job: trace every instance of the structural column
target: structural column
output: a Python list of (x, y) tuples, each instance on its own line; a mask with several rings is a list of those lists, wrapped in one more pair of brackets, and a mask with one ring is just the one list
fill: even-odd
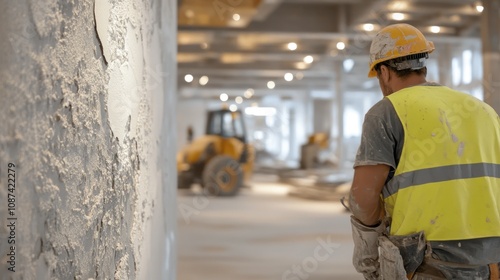
[(344, 164), (344, 116), (344, 103), (342, 73), (343, 75), (343, 68), (342, 61), (335, 61), (334, 68), (335, 73), (335, 77), (333, 87), (335, 94), (335, 99), (336, 113), (335, 120), (336, 118), (337, 135), (336, 139), (337, 141), (336, 150), (336, 154), (338, 158), (339, 163), (339, 167), (342, 168)]
[[(335, 86), (334, 84), (337, 109), (337, 126), (338, 130), (337, 139), (337, 149), (336, 153), (338, 158), (339, 168), (343, 168), (345, 163), (344, 148), (344, 107), (343, 78), (342, 80), (343, 72), (343, 61), (339, 60), (334, 62), (335, 82)], [(338, 12), (338, 16), (339, 32), (345, 33), (347, 28), (346, 5), (340, 5)]]
[(438, 80), (439, 78), (439, 83), (446, 86), (451, 86), (453, 81), (452, 80), (452, 71), (449, 70), (452, 69), (453, 48), (451, 47), (449, 43), (446, 43), (443, 48), (440, 49), (440, 53), (437, 59), (438, 59), (438, 65), (439, 75)]
[(313, 100), (313, 108), (314, 106), (313, 115), (313, 133), (321, 133), (325, 132), (329, 133), (332, 126), (333, 118), (332, 110), (333, 112), (333, 103), (331, 98), (327, 99), (323, 98), (317, 98)]
[(481, 25), (482, 47), (483, 59), (483, 82), (484, 100), (490, 105), (500, 114), (500, 75), (497, 74), (500, 73), (500, 2), (497, 0), (483, 0), (484, 10), (482, 14)]

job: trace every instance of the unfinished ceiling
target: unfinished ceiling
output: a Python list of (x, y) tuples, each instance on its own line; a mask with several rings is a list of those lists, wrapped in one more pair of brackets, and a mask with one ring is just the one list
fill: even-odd
[(222, 92), (243, 92), (250, 87), (257, 92), (269, 92), (268, 81), (274, 81), (274, 90), (295, 90), (330, 89), (338, 76), (342, 75), (343, 86), (355, 90), (365, 90), (376, 87), (376, 83), (359, 83), (366, 80), (368, 58), (367, 54), (371, 38), (381, 27), (398, 22), (409, 23), (419, 28), (439, 49), (439, 44), (466, 42), (479, 39), (480, 2), (469, 0), (424, 0), (402, 1), (344, 0), (184, 0), (179, 3), (178, 14), (179, 27), (178, 34), (178, 88), (188, 96), (217, 96)]

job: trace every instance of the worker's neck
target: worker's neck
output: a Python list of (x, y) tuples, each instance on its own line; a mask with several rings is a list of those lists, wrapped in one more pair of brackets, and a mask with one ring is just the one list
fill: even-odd
[(393, 88), (394, 92), (398, 91), (404, 88), (415, 86), (423, 84), (427, 82), (424, 75), (410, 75), (410, 76), (403, 78), (405, 79), (401, 79), (399, 78), (394, 80)]

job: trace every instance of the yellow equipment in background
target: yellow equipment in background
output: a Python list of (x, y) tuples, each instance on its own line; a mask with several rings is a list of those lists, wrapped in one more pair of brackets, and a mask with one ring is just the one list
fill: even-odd
[(254, 150), (252, 146), (247, 143), (244, 121), (240, 111), (233, 112), (226, 109), (214, 111), (209, 111), (207, 120), (206, 135), (196, 139), (177, 154), (178, 188), (190, 188), (193, 183), (199, 183), (205, 190), (208, 194), (222, 196), (232, 196), (237, 194), (243, 184), (252, 174), (254, 162)]
[(320, 159), (320, 153), (325, 150), (329, 149), (329, 144), (330, 138), (328, 133), (321, 132), (317, 133), (314, 133), (308, 137), (308, 142), (301, 146), (300, 169), (308, 169), (317, 168), (325, 165), (325, 162)]

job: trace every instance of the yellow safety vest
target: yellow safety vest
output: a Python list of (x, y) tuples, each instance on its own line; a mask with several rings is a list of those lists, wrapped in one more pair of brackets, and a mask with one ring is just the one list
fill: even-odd
[(384, 186), (383, 195), (387, 212), (392, 218), (390, 235), (406, 235), (424, 230), (428, 240), (461, 240), (486, 237), (500, 236), (500, 120), (497, 114), (491, 107), (471, 96), (443, 86), (414, 86), (394, 93), (387, 97), (392, 103), (403, 126), (405, 138), (401, 157), (393, 178)]

